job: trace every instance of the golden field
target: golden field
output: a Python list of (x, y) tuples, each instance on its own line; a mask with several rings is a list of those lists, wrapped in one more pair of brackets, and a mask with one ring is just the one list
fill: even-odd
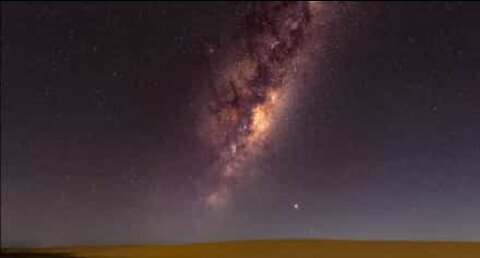
[(30, 250), (42, 257), (47, 254), (64, 254), (69, 256), (57, 256), (61, 257), (87, 257), (152, 258), (176, 257), (183, 258), (191, 258), (195, 257), (210, 258), (271, 258), (294, 257), (339, 258), (352, 258), (356, 257), (375, 258), (446, 258), (480, 258), (480, 242), (420, 242), (344, 241), (322, 240), (259, 240), (257, 241), (247, 241), (212, 243), (198, 244), (164, 245), (109, 246), (87, 247), (57, 248), (46, 248)]

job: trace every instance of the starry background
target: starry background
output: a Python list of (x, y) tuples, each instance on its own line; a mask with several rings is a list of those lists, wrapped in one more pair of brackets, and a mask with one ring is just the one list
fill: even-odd
[(199, 197), (196, 185), (205, 175), (196, 125), (196, 98), (202, 89), (196, 82), (207, 75), (208, 52), (229, 45), (243, 34), (244, 3), (85, 3), (8, 3), (2, 2), (1, 127), (1, 233), (2, 246), (29, 246), (180, 242), (259, 238), (397, 239), (420, 240), (480, 240), (480, 36), (478, 32), (480, 9), (479, 3), (338, 3), (342, 22), (334, 25), (333, 36), (324, 43), (332, 53), (314, 73), (316, 79), (299, 101), (288, 137), (272, 145), (275, 150), (258, 165), (261, 175), (232, 202), (220, 225), (197, 219), (203, 216), (194, 202)]

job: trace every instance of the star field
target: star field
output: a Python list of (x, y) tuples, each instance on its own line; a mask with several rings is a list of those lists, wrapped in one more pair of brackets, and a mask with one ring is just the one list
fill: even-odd
[(352, 3), (342, 2), (275, 4), (217, 2), (200, 5), (188, 2), (154, 3), (99, 3), (3, 2), (2, 7), (1, 123), (2, 128), (1, 181), (1, 246), (33, 246), (221, 241), (235, 239), (287, 238), (446, 240), (479, 240), (480, 190), (480, 63), (479, 4), (463, 2), (401, 3)]

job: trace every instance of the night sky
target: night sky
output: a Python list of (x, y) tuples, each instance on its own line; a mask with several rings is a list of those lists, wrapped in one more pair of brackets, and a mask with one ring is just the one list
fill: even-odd
[[(220, 241), (243, 239), (285, 238), (439, 240), (480, 240), (480, 3), (345, 3), (335, 2), (263, 8), (261, 3), (161, 3), (145, 2), (117, 3), (26, 3), (2, 2), (1, 43), (1, 246), (32, 246)], [(245, 93), (235, 91), (236, 99), (230, 100), (230, 89), (221, 91), (223, 78), (233, 78)], [(275, 43), (268, 41), (272, 31), (278, 34)], [(256, 100), (251, 94), (257, 91), (264, 95)], [(260, 82), (260, 70), (265, 72), (266, 79)], [(221, 96), (212, 98), (216, 86)], [(204, 128), (214, 129), (207, 137)], [(236, 131), (240, 124), (245, 131)]]

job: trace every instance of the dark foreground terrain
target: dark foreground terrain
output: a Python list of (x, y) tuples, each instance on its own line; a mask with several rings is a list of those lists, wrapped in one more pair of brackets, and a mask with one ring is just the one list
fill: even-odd
[(333, 258), (375, 257), (404, 258), (476, 258), (480, 257), (480, 242), (411, 242), (353, 241), (305, 240), (263, 240), (259, 241), (245, 241), (214, 243), (175, 245), (149, 245), (115, 246), (48, 248), (21, 250), (3, 250), (1, 257), (50, 258), (85, 257), (119, 257), (130, 258), (177, 257), (186, 258), (190, 257), (219, 258), (235, 258), (244, 257), (261, 258), (302, 257)]

